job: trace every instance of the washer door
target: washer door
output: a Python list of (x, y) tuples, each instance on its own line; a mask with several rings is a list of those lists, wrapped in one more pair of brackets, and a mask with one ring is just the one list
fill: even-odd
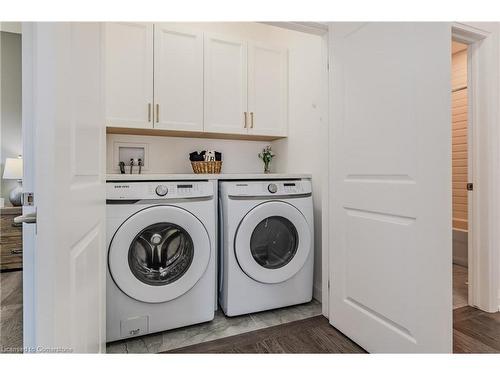
[(157, 205), (140, 211), (128, 218), (119, 228), (111, 241), (108, 258), (110, 273), (117, 286), (130, 297), (143, 302), (156, 303), (170, 301), (182, 295), (192, 288), (203, 275), (208, 265), (210, 257), (210, 239), (206, 229), (203, 225), (194, 215), (183, 209), (175, 206)]
[(309, 226), (305, 218), (299, 210), (289, 203), (278, 201), (272, 201), (258, 205), (247, 214), (240, 223), (236, 232), (234, 246), (237, 260), (242, 270), (250, 277), (258, 282), (269, 283), (279, 283), (287, 280), (295, 275), (304, 265), (311, 250), (311, 235)]

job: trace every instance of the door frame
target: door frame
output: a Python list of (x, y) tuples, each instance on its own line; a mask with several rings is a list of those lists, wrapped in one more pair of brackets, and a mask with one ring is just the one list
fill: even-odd
[[(500, 137), (498, 111), (500, 84), (495, 79), (499, 69), (499, 48), (495, 45), (500, 43), (500, 31), (495, 23), (477, 23), (470, 24), (454, 22), (452, 26), (452, 39), (468, 44), (469, 48), (468, 71), (469, 88), (468, 112), (469, 130), (473, 131), (469, 145), (469, 156), (472, 173), (470, 177), (474, 184), (474, 193), (469, 200), (472, 211), (469, 215), (474, 224), (473, 235), (469, 237), (469, 281), (469, 304), (487, 312), (495, 312), (500, 310), (500, 237), (495, 230), (500, 224), (500, 200), (494, 196), (500, 187), (500, 174), (497, 170), (500, 166), (497, 160), (500, 155)], [(329, 274), (330, 269), (329, 260), (333, 244), (328, 230), (322, 230), (322, 314), (329, 318), (329, 291), (330, 287)], [(322, 194), (322, 227), (328, 229), (332, 210), (328, 194)], [(328, 105), (329, 119), (333, 110), (333, 104), (330, 98), (333, 87), (332, 76), (328, 71)], [(328, 171), (323, 183), (323, 192), (329, 192), (333, 182), (333, 177)], [(334, 142), (331, 131), (328, 135), (328, 157), (325, 168), (332, 163), (332, 154), (330, 150)], [(489, 146), (484, 148), (479, 147), (486, 138)], [(331, 52), (326, 45), (327, 59), (331, 60)], [(450, 232), (453, 227), (450, 222)], [(324, 39), (327, 43), (327, 34)]]
[[(452, 39), (468, 45), (468, 157), (468, 180), (474, 183), (474, 190), (468, 194), (468, 304), (488, 312), (499, 311), (499, 253), (500, 238), (495, 232), (499, 224), (500, 202), (496, 196), (500, 183), (497, 170), (499, 166), (497, 161), (500, 149), (498, 126), (498, 93), (500, 86), (494, 78), (499, 61), (498, 56), (498, 31), (490, 24), (469, 24), (454, 22), (452, 26)], [(486, 143), (487, 147), (480, 147)]]
[[(35, 187), (33, 178), (35, 161), (34, 152), (35, 139), (36, 135), (32, 124), (34, 119), (33, 114), (35, 108), (34, 95), (34, 73), (35, 67), (34, 54), (34, 50), (36, 46), (35, 33), (35, 22), (22, 22), (21, 26), (22, 30), (21, 34), (22, 46), (22, 131), (23, 153), (23, 189), (27, 192), (33, 192)], [(23, 225), (23, 270), (22, 274), (23, 278), (22, 288), (23, 296), (23, 349), (36, 347), (36, 321), (32, 318), (36, 315), (35, 296), (35, 290), (36, 286), (39, 282), (35, 268), (35, 258), (36, 256), (35, 245), (36, 223), (35, 225)], [(26, 206), (22, 205), (22, 211), (23, 215), (36, 213), (35, 206)]]

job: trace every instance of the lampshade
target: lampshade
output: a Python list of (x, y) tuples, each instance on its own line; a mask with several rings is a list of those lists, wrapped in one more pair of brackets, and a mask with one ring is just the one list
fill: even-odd
[(23, 162), (22, 158), (6, 158), (4, 171), (3, 175), (3, 179), (12, 179), (21, 180), (23, 177)]

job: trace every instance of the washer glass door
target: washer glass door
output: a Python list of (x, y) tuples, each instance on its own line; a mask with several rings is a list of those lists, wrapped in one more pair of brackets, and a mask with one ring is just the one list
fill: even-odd
[(185, 229), (173, 223), (164, 222), (150, 225), (137, 234), (130, 246), (128, 256), (128, 260), (130, 268), (135, 277), (147, 284), (155, 286), (169, 284), (175, 281), (184, 275), (192, 263), (194, 252), (194, 247), (192, 239)]
[(109, 270), (112, 278), (119, 289), (130, 297), (140, 301), (153, 303), (166, 302), (181, 296), (193, 287), (204, 274), (208, 266), (211, 254), (211, 247), (210, 238), (206, 229), (199, 219), (191, 213), (183, 208), (171, 205), (158, 205), (146, 208), (137, 212), (126, 220), (117, 230), (110, 244), (108, 256)]
[(247, 213), (240, 223), (236, 231), (234, 243), (234, 250), (239, 266), (250, 278), (263, 283), (279, 283), (287, 280), (299, 272), (306, 262), (311, 251), (312, 245), (312, 237), (310, 227), (303, 214), (293, 205), (283, 201), (269, 201), (256, 206)]

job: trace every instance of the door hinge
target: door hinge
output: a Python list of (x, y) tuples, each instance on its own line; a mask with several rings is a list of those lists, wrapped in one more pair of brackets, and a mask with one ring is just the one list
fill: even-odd
[(22, 206), (33, 206), (34, 204), (34, 193), (30, 192), (24, 192), (21, 197)]
[(466, 187), (468, 191), (473, 191), (473, 183), (467, 183)]

